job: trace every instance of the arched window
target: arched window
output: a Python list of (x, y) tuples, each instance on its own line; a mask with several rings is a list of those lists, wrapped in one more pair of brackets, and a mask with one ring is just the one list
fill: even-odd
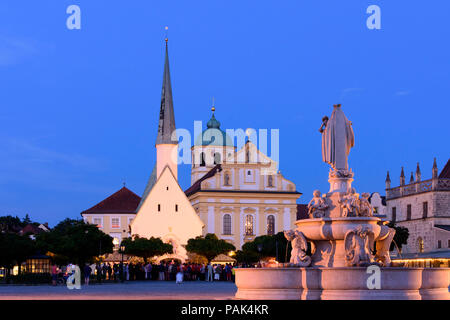
[(214, 164), (221, 164), (221, 154), (219, 153), (214, 153)]
[(250, 153), (247, 149), (246, 153), (246, 157), (245, 162), (248, 163), (250, 162)]
[(247, 215), (245, 218), (245, 235), (254, 235), (253, 230), (253, 216), (251, 215)]
[(223, 234), (226, 235), (230, 235), (232, 234), (231, 227), (232, 227), (231, 222), (231, 215), (229, 214), (225, 214), (223, 217)]
[(204, 166), (206, 165), (205, 162), (205, 154), (203, 151), (200, 155), (200, 166)]
[(268, 187), (273, 187), (273, 177), (274, 176), (270, 175), (268, 177)]
[(423, 253), (424, 251), (424, 241), (420, 236), (417, 240), (418, 251), (419, 253)]
[(267, 234), (270, 235), (274, 235), (275, 233), (275, 217), (273, 215), (269, 215), (267, 218)]

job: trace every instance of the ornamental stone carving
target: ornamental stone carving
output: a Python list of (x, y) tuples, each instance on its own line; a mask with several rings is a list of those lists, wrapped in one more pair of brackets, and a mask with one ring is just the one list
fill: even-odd
[(346, 265), (349, 266), (366, 266), (372, 263), (374, 260), (372, 252), (373, 248), (374, 240), (374, 233), (368, 228), (360, 225), (356, 229), (348, 231), (345, 235), (344, 241)]

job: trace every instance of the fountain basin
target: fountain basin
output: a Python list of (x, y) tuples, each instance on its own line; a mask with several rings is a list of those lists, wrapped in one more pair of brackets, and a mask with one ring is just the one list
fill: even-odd
[(381, 229), (380, 223), (381, 219), (374, 217), (335, 217), (333, 218), (317, 218), (297, 220), (295, 223), (298, 231), (301, 231), (308, 240), (313, 240), (317, 241), (322, 240), (344, 240), (345, 235), (348, 231), (353, 230), (359, 226), (365, 227), (374, 233), (375, 239), (379, 236)]
[(344, 267), (322, 268), (236, 268), (236, 282), (237, 288), (236, 299), (269, 300), (380, 300), (388, 299), (393, 300), (426, 300), (431, 299), (450, 300), (449, 285), (450, 268), (380, 268), (380, 289), (369, 289), (367, 283), (372, 274), (367, 272), (367, 267)]

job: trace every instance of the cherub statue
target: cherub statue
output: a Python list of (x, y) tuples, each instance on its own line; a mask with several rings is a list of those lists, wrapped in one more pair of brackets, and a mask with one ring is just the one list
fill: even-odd
[(359, 201), (359, 216), (366, 217), (372, 217), (373, 215), (373, 208), (369, 201), (370, 194), (368, 193), (362, 193), (360, 198)]
[(309, 203), (307, 207), (308, 209), (308, 214), (310, 218), (321, 218), (325, 216), (326, 210), (329, 206), (328, 205), (323, 197), (321, 197), (321, 193), (318, 189), (313, 192), (313, 198)]
[(345, 235), (344, 240), (345, 249), (346, 255), (345, 257), (347, 266), (365, 266), (373, 262), (373, 253), (372, 255), (374, 240), (374, 233), (367, 228), (360, 225), (356, 229), (348, 231)]
[(358, 214), (359, 205), (358, 200), (359, 200), (359, 196), (354, 188), (352, 188), (350, 192), (344, 195), (339, 201), (340, 204), (342, 209), (342, 216), (344, 217), (357, 216)]
[(292, 242), (291, 243), (292, 248), (291, 253), (290, 263), (297, 265), (301, 267), (308, 267), (311, 263), (311, 257), (306, 254), (308, 248), (307, 241), (303, 233), (299, 231), (288, 230), (283, 232), (287, 240)]

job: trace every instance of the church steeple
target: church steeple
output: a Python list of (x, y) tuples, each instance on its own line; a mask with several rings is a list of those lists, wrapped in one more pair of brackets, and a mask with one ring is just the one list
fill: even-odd
[(174, 116), (173, 101), (171, 84), (169, 64), (168, 49), (168, 40), (166, 37), (165, 42), (165, 61), (163, 77), (162, 91), (161, 96), (160, 115), (159, 120), (158, 135), (156, 141), (156, 145), (161, 144), (178, 144), (176, 137), (172, 141), (172, 134), (176, 129)]
[(169, 65), (168, 50), (168, 40), (166, 37), (165, 42), (165, 60), (162, 89), (158, 134), (156, 141), (157, 156), (156, 169), (156, 179), (158, 179), (165, 168), (168, 166), (177, 180), (177, 160), (178, 140), (175, 133), (176, 128), (175, 124), (173, 102)]

